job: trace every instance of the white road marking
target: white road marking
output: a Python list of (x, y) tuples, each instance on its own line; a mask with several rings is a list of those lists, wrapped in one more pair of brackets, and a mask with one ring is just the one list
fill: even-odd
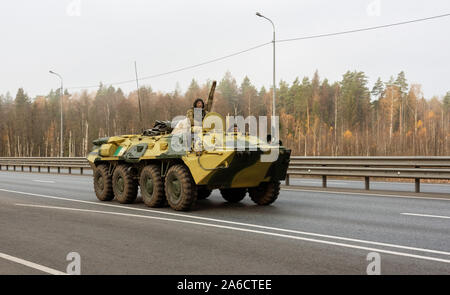
[(6, 254), (2, 253), (0, 253), (0, 254), (0, 258), (23, 265), (49, 274), (56, 275), (68, 275), (65, 273), (57, 270), (41, 265), (22, 259)]
[(371, 193), (349, 192), (341, 192), (331, 191), (317, 190), (299, 189), (282, 187), (281, 190), (291, 191), (314, 192), (318, 193), (337, 194), (351, 195), (366, 196), (375, 196), (388, 197), (397, 198), (416, 199), (435, 200), (446, 201), (450, 201), (450, 198), (443, 198), (429, 197), (407, 196), (403, 195), (385, 194)]
[(446, 263), (450, 264), (450, 260), (444, 259), (401, 252), (385, 250), (342, 243), (333, 242), (329, 241), (282, 234), (242, 228), (208, 223), (184, 220), (169, 218), (123, 213), (116, 212), (74, 208), (50, 206), (27, 204), (15, 204), (21, 206), (42, 208), (72, 211), (105, 214), (141, 218), (174, 222), (198, 225), (202, 226), (219, 228), (237, 231), (253, 233), (265, 235), (311, 242), (349, 248), (357, 249), (401, 256), (426, 260)]
[(432, 215), (425, 214), (409, 213), (400, 213), (403, 215), (417, 216), (424, 217), (439, 218), (446, 219), (450, 219), (450, 216), (446, 216)]
[(32, 180), (33, 182), (46, 183), (55, 183), (55, 181), (40, 180)]
[(368, 244), (415, 251), (438, 254), (450, 256), (450, 252), (413, 247), (399, 245), (379, 242), (336, 236), (301, 231), (253, 224), (232, 221), (191, 215), (172, 212), (167, 212), (150, 209), (145, 209), (127, 206), (125, 205), (117, 205), (90, 201), (80, 200), (46, 195), (1, 189), (0, 190), (11, 193), (20, 194), (24, 196), (35, 196), (50, 199), (60, 200), (81, 203), (116, 208), (150, 213), (195, 219), (199, 220), (216, 222), (228, 224), (244, 226), (262, 229), (278, 231), (298, 234), (331, 239)]
[[(333, 179), (328, 181), (329, 184), (364, 184), (364, 181), (352, 180), (337, 180)], [(415, 183), (411, 182), (395, 182), (381, 181), (371, 180), (371, 184), (380, 184), (407, 185), (411, 185)], [(305, 181), (302, 180), (302, 178), (296, 179), (298, 178), (291, 178), (291, 182), (297, 182), (315, 184), (321, 184), (323, 180), (317, 179), (319, 180), (312, 179)], [(62, 177), (83, 176), (87, 176), (92, 177), (92, 174), (83, 173), (85, 174), (58, 174), (53, 176)], [(442, 187), (444, 186), (448, 186), (450, 191), (450, 183), (421, 183), (421, 186), (435, 186), (437, 185)], [(9, 172), (21, 173), (26, 175), (30, 175), (31, 172), (11, 171), (1, 170), (0, 173), (6, 175), (11, 173)], [(36, 174), (43, 174), (33, 171), (31, 173)], [(90, 180), (86, 182), (90, 182)], [(91, 170), (86, 170), (89, 171)]]
[[(318, 190), (314, 190), (295, 188), (289, 188), (285, 186), (281, 188), (281, 190), (292, 191), (316, 192), (320, 193), (339, 194), (353, 195), (364, 196), (376, 196), (398, 198), (422, 199), (431, 200), (450, 201), (450, 198), (423, 197), (415, 196), (401, 195), (391, 194), (371, 193), (367, 192), (361, 193), (363, 192), (342, 192)], [(58, 175), (58, 177), (86, 176), (92, 177), (92, 175), (86, 174), (81, 175), (75, 174), (69, 175), (62, 174)], [(421, 185), (433, 185), (448, 186), (450, 191), (450, 184), (439, 184), (425, 183), (421, 183)], [(398, 184), (411, 184), (409, 183), (387, 182), (377, 182), (375, 183)], [(85, 182), (83, 181), (78, 183), (84, 183), (88, 184), (93, 182), (90, 180)], [(7, 171), (0, 171), (0, 173), (3, 172), (6, 176)], [(442, 194), (444, 193), (438, 192), (433, 192), (438, 194)], [(333, 180), (328, 181), (333, 183)], [(21, 171), (16, 173), (22, 173)], [(27, 175), (30, 173), (24, 173)], [(319, 184), (322, 182), (319, 180)], [(430, 194), (434, 194), (431, 191)], [(70, 182), (75, 182), (74, 180)], [(351, 187), (347, 189), (352, 189)]]

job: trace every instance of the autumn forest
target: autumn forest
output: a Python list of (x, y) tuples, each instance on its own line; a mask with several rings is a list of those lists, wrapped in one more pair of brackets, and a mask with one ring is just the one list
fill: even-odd
[[(450, 91), (439, 97), (424, 97), (419, 84), (409, 84), (404, 71), (395, 75), (388, 81), (377, 80), (374, 85), (369, 85), (367, 76), (363, 72), (347, 71), (340, 81), (331, 82), (315, 73), (310, 77), (298, 78), (291, 82), (281, 81), (277, 87), (277, 113), (280, 117), (280, 134), (284, 145), (292, 149), (294, 155), (321, 156), (330, 155), (334, 156), (353, 155), (369, 156), (410, 155), (450, 155)], [(65, 90), (63, 98), (64, 130), (64, 156), (85, 156), (92, 147), (92, 140), (105, 136), (139, 133), (142, 129), (139, 118), (137, 90), (127, 94), (119, 88), (101, 85), (94, 91), (73, 92)], [(38, 156), (47, 157), (59, 155), (60, 130), (60, 90), (53, 90), (46, 96), (29, 97), (24, 89), (20, 88), (14, 96), (9, 93), (0, 96), (0, 156)], [(271, 114), (272, 89), (257, 89), (247, 77), (238, 83), (228, 72), (218, 81), (213, 110), (224, 115), (259, 116)], [(154, 92), (150, 86), (140, 87), (139, 92), (143, 114), (143, 124), (145, 128), (151, 128), (155, 120), (169, 120), (178, 115), (184, 115), (197, 96), (206, 100), (211, 82), (199, 83), (193, 79), (185, 94), (178, 89), (168, 93)]]

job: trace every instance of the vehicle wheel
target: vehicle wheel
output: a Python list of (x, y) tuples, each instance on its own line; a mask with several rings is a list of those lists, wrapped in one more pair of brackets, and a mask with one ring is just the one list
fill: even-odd
[(123, 204), (126, 204), (134, 202), (137, 196), (137, 191), (138, 187), (137, 182), (133, 177), (130, 172), (128, 166), (124, 165), (118, 165), (115, 170), (112, 178), (114, 195), (119, 202)]
[(211, 190), (207, 188), (202, 186), (203, 187), (198, 187), (197, 194), (197, 200), (202, 200), (208, 198), (211, 194), (212, 190)]
[(234, 203), (240, 202), (241, 200), (245, 198), (247, 191), (247, 189), (245, 188), (231, 188), (227, 189), (220, 189), (221, 194), (224, 199), (229, 202)]
[(278, 180), (277, 182), (261, 183), (260, 186), (253, 188), (249, 188), (249, 194), (252, 201), (259, 205), (268, 205), (274, 202), (278, 197), (280, 190), (280, 183)]
[(161, 176), (160, 167), (156, 165), (148, 165), (143, 168), (140, 175), (139, 186), (140, 184), (141, 193), (143, 201), (147, 206), (152, 207), (162, 207), (165, 202), (164, 185)]
[(167, 201), (171, 208), (178, 211), (186, 211), (190, 209), (195, 202), (197, 198), (197, 189), (195, 184), (187, 168), (183, 165), (178, 164), (169, 168), (165, 178), (165, 189), (166, 197)]
[(93, 177), (94, 187), (95, 193), (97, 198), (101, 201), (111, 201), (114, 197), (112, 186), (112, 178), (106, 165), (100, 165), (95, 168)]

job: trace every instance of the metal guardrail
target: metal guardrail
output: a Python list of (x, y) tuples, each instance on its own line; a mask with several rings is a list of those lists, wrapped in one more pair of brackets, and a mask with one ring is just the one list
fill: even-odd
[(79, 170), (80, 174), (83, 174), (84, 170), (92, 169), (91, 168), (86, 158), (82, 157), (15, 157), (0, 157), (0, 170), (13, 171), (19, 171), (16, 169), (20, 168), (19, 172), (20, 171), (25, 171), (27, 168), (29, 172), (33, 172), (33, 168), (37, 168), (38, 172), (42, 172), (46, 167), (47, 173), (50, 173), (52, 168), (57, 168), (57, 173), (61, 173), (61, 169), (67, 169), (69, 174), (72, 174), (73, 169)]
[(398, 157), (303, 157), (293, 156), (291, 158), (286, 181), (286, 185), (289, 185), (290, 175), (307, 176), (322, 176), (322, 186), (327, 188), (327, 176), (334, 176), (359, 177), (364, 177), (366, 190), (370, 189), (370, 177), (397, 178), (411, 178), (415, 179), (415, 191), (420, 193), (420, 179), (450, 179), (450, 157), (412, 157), (408, 156)]
[[(370, 190), (370, 178), (376, 177), (391, 178), (406, 178), (415, 179), (415, 191), (420, 193), (420, 179), (450, 179), (450, 157), (337, 157), (306, 157), (292, 156), (290, 162), (287, 174), (286, 185), (290, 185), (290, 176), (322, 176), (322, 186), (327, 188), (327, 178), (330, 176), (363, 177), (365, 180), (365, 189)], [(33, 173), (33, 168), (37, 168), (37, 172), (42, 172), (43, 169), (50, 173), (52, 168), (56, 168), (58, 173), (61, 173), (61, 169), (67, 169), (70, 175), (73, 169), (79, 170), (81, 175), (86, 170), (91, 168), (85, 157), (69, 157), (65, 158), (51, 157), (0, 157), (0, 170), (15, 171), (23, 171), (27, 170)]]

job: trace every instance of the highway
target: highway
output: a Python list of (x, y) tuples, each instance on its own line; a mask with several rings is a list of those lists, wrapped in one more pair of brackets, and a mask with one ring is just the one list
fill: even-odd
[[(380, 191), (360, 192), (340, 192), (291, 188), (283, 189), (277, 201), (272, 206), (262, 207), (254, 205), (248, 197), (240, 204), (226, 204), (216, 190), (208, 200), (198, 201), (192, 212), (176, 212), (169, 208), (154, 209), (146, 207), (139, 199), (132, 205), (123, 205), (116, 202), (100, 202), (95, 198), (91, 177), (85, 176), (11, 172), (2, 171), (0, 175), (0, 274), (63, 274), (69, 263), (66, 259), (67, 253), (76, 252), (81, 256), (81, 274), (350, 274), (365, 275), (368, 264), (367, 255), (373, 251), (381, 255), (381, 274), (450, 274), (450, 184), (422, 185), (424, 191), (440, 193), (433, 198), (400, 192), (387, 194)], [(413, 189), (414, 184), (384, 183), (372, 184), (393, 192), (407, 185)], [(364, 187), (359, 182), (333, 181), (328, 185), (339, 187), (343, 183)], [(319, 180), (294, 180), (293, 184), (309, 181), (311, 186), (320, 185)]]

